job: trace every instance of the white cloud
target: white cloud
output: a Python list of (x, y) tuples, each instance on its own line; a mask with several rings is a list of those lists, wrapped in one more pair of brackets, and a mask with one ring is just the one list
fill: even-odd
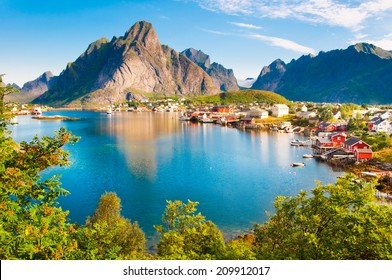
[(257, 34), (250, 34), (246, 35), (243, 35), (247, 37), (265, 42), (270, 45), (282, 48), (299, 53), (306, 54), (315, 54), (316, 52), (315, 50), (309, 47), (304, 46), (290, 40), (285, 39), (281, 38), (268, 36)]
[(385, 12), (392, 10), (392, 0), (372, 0), (352, 1), (330, 0), (291, 0), (289, 1), (275, 0), (192, 0), (200, 5), (202, 8), (217, 12), (221, 12), (232, 15), (249, 15), (261, 18), (294, 18), (305, 22), (309, 22), (325, 24), (347, 28), (355, 32), (363, 29), (366, 20), (382, 17)]
[(391, 51), (392, 49), (392, 33), (389, 33), (382, 37), (377, 39), (372, 39), (368, 37), (367, 36), (365, 40), (362, 40), (365, 38), (356, 38), (356, 39), (351, 41), (350, 43), (353, 44), (359, 43), (365, 41), (383, 49)]
[(260, 28), (262, 27), (258, 26), (251, 24), (236, 22), (229, 22), (230, 24), (240, 27), (251, 29), (262, 29)]
[(226, 36), (231, 35), (233, 34), (229, 33), (218, 31), (206, 29), (201, 29), (202, 31), (213, 34), (217, 35), (221, 35)]

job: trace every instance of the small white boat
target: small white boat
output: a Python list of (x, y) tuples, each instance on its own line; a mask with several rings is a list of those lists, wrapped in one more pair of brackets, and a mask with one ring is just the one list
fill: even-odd
[(113, 113), (111, 112), (113, 112), (111, 108), (109, 108), (106, 113), (109, 115)]
[(306, 141), (301, 141), (297, 139), (298, 140), (291, 141), (291, 146), (304, 146), (306, 143)]
[(305, 158), (313, 158), (313, 155), (311, 154), (303, 154), (302, 157)]
[(292, 162), (291, 165), (293, 167), (301, 167), (305, 166), (305, 163), (303, 162)]

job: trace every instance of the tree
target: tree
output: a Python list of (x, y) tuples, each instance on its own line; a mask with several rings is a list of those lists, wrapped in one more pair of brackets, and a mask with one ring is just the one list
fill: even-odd
[(350, 131), (354, 131), (358, 130), (358, 127), (357, 122), (354, 118), (350, 118), (347, 125), (347, 130)]
[(278, 197), (275, 202), (276, 214), (270, 216), (269, 221), (262, 225), (255, 225), (253, 230), (256, 238), (255, 247), (257, 258), (262, 259), (392, 259), (392, 209), (390, 205), (378, 203), (374, 196), (374, 182), (367, 182), (355, 179), (353, 175), (347, 175), (338, 179), (335, 185), (329, 184), (322, 187), (319, 182), (311, 192), (313, 196), (307, 196), (306, 192), (301, 192), (295, 197)]
[(70, 164), (68, 158), (69, 154), (63, 149), (64, 145), (74, 143), (79, 139), (63, 128), (56, 132), (54, 137), (44, 137), (40, 140), (36, 135), (30, 143), (25, 142), (17, 143), (10, 137), (10, 133), (7, 127), (10, 123), (12, 116), (6, 109), (3, 99), (5, 95), (13, 92), (12, 88), (0, 85), (0, 212), (0, 259), (59, 259), (66, 258), (77, 248), (76, 241), (72, 238), (75, 228), (67, 221), (68, 212), (61, 209), (58, 205), (57, 198), (69, 193), (60, 186), (59, 175), (46, 179), (41, 179), (40, 172), (52, 166), (66, 166)]
[(238, 238), (234, 240), (230, 240), (227, 245), (225, 251), (224, 259), (231, 260), (256, 260), (256, 255), (254, 249), (255, 242), (255, 238), (254, 235), (249, 234), (245, 234), (243, 235), (238, 237)]
[(333, 117), (333, 107), (331, 105), (327, 105), (329, 106), (322, 107), (318, 109), (318, 113), (322, 121), (330, 121)]
[(163, 225), (156, 225), (155, 228), (161, 236), (159, 241), (157, 254), (159, 259), (203, 260), (201, 259), (220, 259), (224, 253), (224, 240), (222, 234), (215, 224), (210, 221), (206, 221), (204, 216), (199, 213), (195, 214), (198, 203), (188, 200), (188, 203), (184, 203), (178, 200), (174, 201), (167, 201), (167, 205), (162, 219)]
[(92, 217), (88, 217), (85, 227), (78, 230), (79, 255), (76, 258), (83, 259), (139, 259), (144, 258), (145, 246), (145, 236), (143, 232), (140, 228), (137, 222), (132, 223), (121, 215), (121, 199), (114, 193), (106, 193), (101, 196), (98, 206)]

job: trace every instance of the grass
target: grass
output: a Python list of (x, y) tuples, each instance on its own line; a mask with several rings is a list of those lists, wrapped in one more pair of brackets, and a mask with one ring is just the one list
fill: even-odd
[(190, 99), (192, 102), (196, 103), (207, 104), (205, 103), (223, 104), (227, 105), (230, 104), (253, 103), (258, 102), (256, 103), (281, 104), (288, 104), (291, 102), (280, 95), (273, 92), (260, 90), (238, 90), (240, 91), (227, 92), (223, 92), (219, 94), (215, 95), (207, 96), (198, 96)]

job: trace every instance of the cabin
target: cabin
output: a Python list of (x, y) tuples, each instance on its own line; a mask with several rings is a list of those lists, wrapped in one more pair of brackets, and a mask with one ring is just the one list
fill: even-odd
[(373, 153), (371, 149), (355, 149), (354, 152), (354, 157), (355, 157), (357, 161), (366, 161), (372, 159)]
[(343, 143), (343, 146), (344, 148), (349, 150), (354, 151), (354, 149), (370, 149), (370, 145), (360, 139), (355, 137), (351, 137)]
[(334, 133), (330, 135), (330, 138), (334, 145), (334, 147), (342, 147), (344, 142), (346, 141), (346, 139), (347, 135), (344, 133)]
[(331, 131), (329, 132), (335, 131), (337, 130), (337, 126), (335, 124), (327, 122), (320, 122), (318, 127), (320, 131)]
[(277, 117), (281, 117), (289, 114), (289, 107), (287, 105), (283, 104), (276, 104), (271, 107), (272, 112), (272, 116)]
[(246, 117), (259, 119), (268, 118), (268, 111), (265, 110), (253, 109), (249, 111), (248, 111), (246, 115)]
[(300, 111), (296, 112), (296, 117), (298, 118), (305, 119), (309, 119), (314, 118), (318, 115), (315, 112), (311, 111), (310, 112), (306, 111)]
[(218, 105), (218, 106), (213, 107), (211, 110), (212, 112), (221, 113), (229, 113), (230, 111), (230, 110), (229, 106)]
[(255, 124), (255, 118), (249, 117), (245, 117), (241, 119), (240, 120), (240, 124), (242, 125), (246, 125)]
[(316, 139), (316, 146), (319, 148), (325, 148), (323, 149), (329, 148), (333, 148), (334, 146), (334, 145), (330, 138), (327, 137), (323, 138), (325, 137), (321, 137)]
[(344, 142), (343, 147), (344, 145), (344, 148), (353, 152), (355, 157), (358, 161), (362, 161), (372, 159), (373, 153), (370, 147), (370, 145), (356, 137), (352, 137)]

